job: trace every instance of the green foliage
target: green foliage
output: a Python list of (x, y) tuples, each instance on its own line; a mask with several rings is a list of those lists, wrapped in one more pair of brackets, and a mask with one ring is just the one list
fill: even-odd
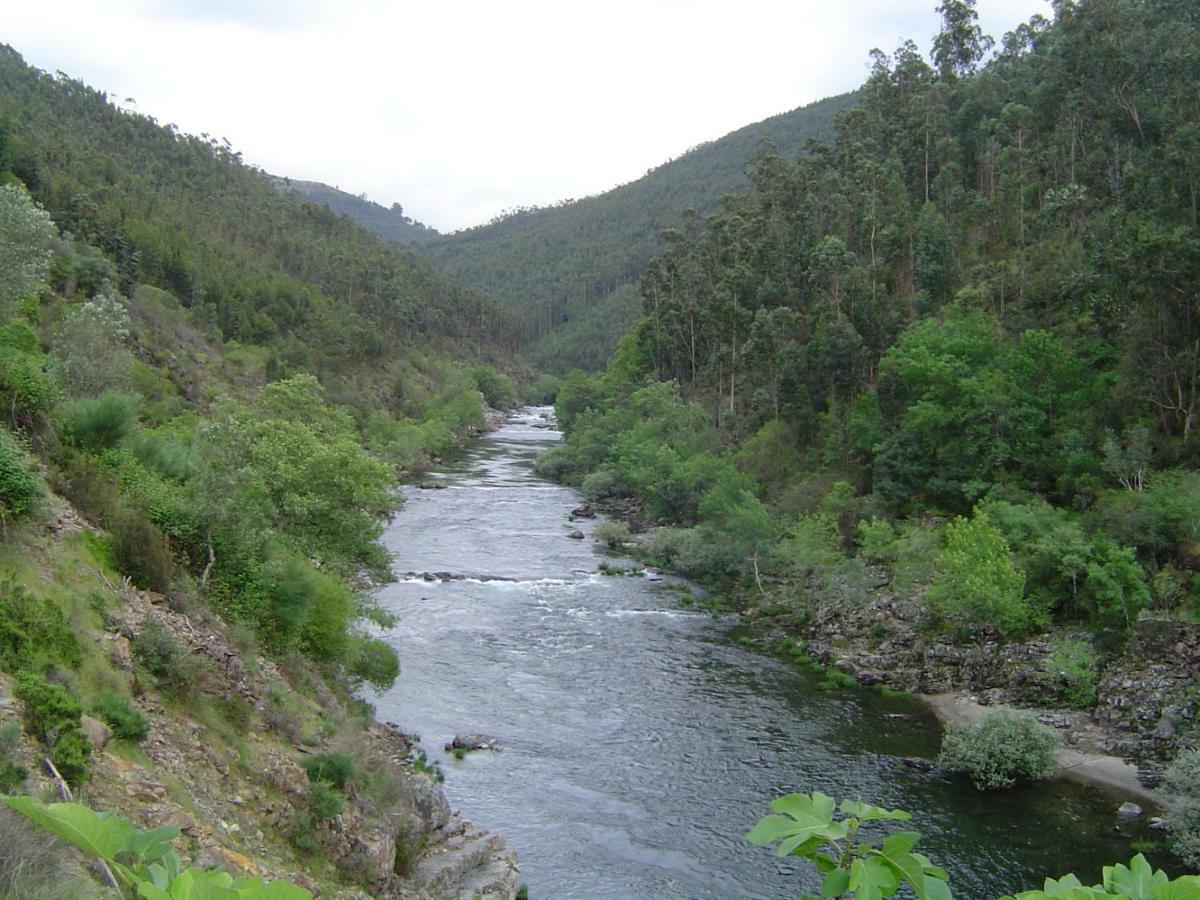
[(377, 690), (384, 691), (391, 688), (400, 674), (400, 664), (396, 650), (389, 644), (381, 639), (355, 635), (351, 643), (350, 658), (346, 665), (346, 674), (356, 683), (367, 683)]
[(947, 873), (914, 849), (920, 838), (919, 833), (910, 831), (891, 832), (878, 844), (859, 832), (863, 826), (873, 822), (906, 821), (912, 817), (902, 810), (888, 810), (855, 800), (843, 800), (840, 805), (825, 794), (814, 792), (810, 794), (789, 794), (770, 803), (773, 814), (762, 818), (745, 838), (757, 847), (778, 843), (778, 855), (799, 857), (811, 861), (823, 876), (819, 898), (837, 898), (846, 895), (862, 900), (894, 896), (906, 885), (921, 900), (950, 900)]
[(44, 671), (52, 667), (78, 668), (82, 660), (82, 652), (75, 634), (59, 606), (35, 595), (26, 587), (10, 577), (0, 580), (0, 669), (14, 674), (26, 670), (37, 672)]
[(49, 747), (52, 760), (62, 775), (70, 784), (77, 785), (86, 779), (90, 768), (91, 744), (80, 728), (82, 707), (62, 686), (50, 683), (37, 675), (27, 672), (18, 677), (14, 695), (22, 701), (26, 729)]
[(108, 392), (94, 399), (77, 400), (69, 405), (65, 412), (63, 427), (63, 437), (75, 446), (88, 451), (99, 451), (115, 447), (130, 435), (137, 421), (140, 399), (132, 395), (113, 392)]
[(508, 377), (489, 366), (478, 366), (472, 370), (471, 374), (477, 388), (490, 408), (501, 410), (509, 408), (513, 404), (516, 394), (515, 386)]
[(48, 276), (51, 244), (57, 233), (49, 214), (31, 198), (23, 187), (10, 184), (0, 185), (0, 314), (7, 318), (15, 304), (26, 296), (35, 292)]
[(264, 883), (260, 878), (240, 877), (235, 879), (223, 871), (184, 866), (170, 842), (181, 833), (173, 825), (141, 830), (111, 812), (97, 812), (79, 803), (56, 803), (44, 805), (29, 797), (0, 796), (0, 802), (104, 866), (119, 884), (122, 895), (152, 900), (309, 900), (310, 892), (283, 881)]
[(597, 524), (592, 534), (593, 539), (603, 544), (610, 549), (616, 549), (630, 540), (632, 533), (628, 525), (624, 522), (617, 520), (606, 520)]
[(131, 646), (134, 660), (154, 681), (159, 688), (170, 697), (185, 698), (202, 687), (199, 661), (187, 653), (180, 645), (173, 632), (159, 621), (150, 618), (134, 637)]
[(140, 743), (147, 737), (150, 724), (147, 718), (127, 699), (110, 691), (101, 694), (92, 703), (91, 712), (110, 726), (115, 738)]
[(1096, 681), (1098, 677), (1098, 663), (1095, 651), (1089, 643), (1078, 639), (1058, 638), (1051, 641), (1051, 654), (1042, 662), (1043, 673), (1050, 678), (1070, 705), (1082, 709), (1092, 705), (1096, 698)]
[(0, 794), (16, 791), (20, 788), (28, 774), (28, 770), (14, 757), (18, 748), (21, 730), (18, 722), (10, 721), (0, 724)]
[(344, 790), (357, 773), (357, 768), (353, 759), (347, 754), (340, 752), (329, 752), (306, 757), (302, 764), (310, 781), (325, 783), (339, 790)]
[(97, 397), (103, 394), (127, 389), (134, 355), (125, 347), (131, 335), (132, 324), (124, 302), (107, 289), (73, 311), (62, 324), (51, 352), (51, 369), (57, 379), (71, 395), (81, 397)]
[(175, 572), (175, 565), (166, 537), (144, 511), (134, 506), (122, 505), (109, 519), (109, 530), (113, 539), (113, 550), (117, 566), (136, 586), (164, 593), (168, 590)]
[(562, 383), (560, 377), (550, 374), (543, 374), (522, 391), (522, 398), (531, 405), (550, 405), (554, 404)]
[(940, 759), (948, 770), (968, 775), (978, 790), (991, 790), (1010, 787), (1019, 782), (1043, 780), (1053, 776), (1058, 770), (1055, 754), (1058, 748), (1058, 738), (1053, 730), (1037, 722), (1036, 717), (1031, 713), (1002, 708), (988, 712), (980, 722), (972, 726), (949, 728), (944, 736)]
[(30, 469), (29, 463), (15, 446), (12, 437), (7, 432), (0, 435), (0, 520), (6, 520), (24, 515), (30, 511), (43, 494), (42, 482)]
[(306, 793), (304, 809), (302, 815), (312, 823), (321, 823), (337, 817), (343, 811), (345, 800), (343, 796), (329, 784), (323, 781), (316, 781), (311, 783)]
[(990, 623), (1004, 632), (1023, 634), (1038, 623), (1037, 613), (1023, 595), (1024, 578), (1015, 566), (1007, 543), (983, 511), (978, 511), (969, 519), (958, 517), (946, 526), (943, 550), (937, 555), (938, 572), (927, 594), (928, 601), (938, 617), (968, 628)]
[(1188, 749), (1181, 752), (1165, 770), (1160, 791), (1171, 824), (1170, 845), (1173, 852), (1192, 869), (1200, 869), (1200, 750)]
[(1047, 878), (1042, 889), (1017, 893), (1014, 897), (1005, 897), (1000, 900), (1048, 900), (1052, 898), (1065, 898), (1069, 900), (1090, 900), (1094, 898), (1117, 897), (1126, 900), (1195, 900), (1200, 897), (1200, 877), (1186, 875), (1171, 879), (1162, 869), (1155, 870), (1140, 852), (1127, 865), (1119, 864), (1103, 867), (1101, 884), (1086, 886), (1072, 873), (1057, 879)]
[(858, 526), (860, 554), (870, 563), (881, 564), (894, 563), (897, 559), (898, 549), (896, 532), (889, 520), (874, 518), (861, 521)]

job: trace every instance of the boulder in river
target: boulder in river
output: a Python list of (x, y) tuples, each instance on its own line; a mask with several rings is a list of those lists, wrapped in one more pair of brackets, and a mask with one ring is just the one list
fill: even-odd
[(1117, 814), (1122, 817), (1133, 818), (1141, 816), (1143, 812), (1142, 807), (1135, 803), (1127, 801), (1122, 804), (1117, 810)]
[(596, 518), (596, 511), (590, 504), (586, 504), (572, 510), (571, 515), (572, 517), (581, 518)]
[(466, 734), (464, 735), (456, 735), (453, 740), (445, 745), (445, 751), (452, 751), (458, 749), (467, 751), (484, 750), (498, 750), (495, 738), (481, 734)]
[(576, 540), (582, 540), (586, 537), (583, 532), (579, 530), (574, 530), (567, 534), (568, 538)]

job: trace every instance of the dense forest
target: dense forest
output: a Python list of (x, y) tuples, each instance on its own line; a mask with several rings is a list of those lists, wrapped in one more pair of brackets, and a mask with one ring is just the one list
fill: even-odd
[[(78, 789), (100, 798), (113, 789), (114, 754), (99, 752), (110, 738), (126, 769), (151, 784), (171, 783), (177, 810), (211, 796), (208, 780), (233, 777), (270, 791), (272, 766), (295, 745), (331, 750), (334, 735), (349, 742), (331, 754), (337, 777), (299, 772), (300, 785), (267, 843), (241, 849), (270, 855), (277, 870), (362, 886), (392, 879), (420, 854), (370, 863), (335, 841), (341, 811), (352, 810), (360, 834), (383, 828), (389, 841), (419, 840), (399, 804), (411, 789), (402, 753), (394, 767), (372, 737), (371, 709), (353, 699), (356, 687), (391, 685), (399, 672), (396, 652), (371, 629), (389, 621), (370, 600), (369, 586), (391, 577), (388, 557), (376, 540), (399, 501), (397, 475), (417, 470), (485, 428), (486, 404), (503, 407), (513, 400), (513, 383), (491, 364), (520, 372), (511, 352), (521, 332), (511, 309), (449, 280), (422, 260), (327, 209), (284, 192), (227, 146), (126, 111), (76, 80), (32, 69), (6, 46), (0, 49), (0, 407), (0, 585), (0, 794)], [(81, 881), (53, 875), (65, 863), (52, 854), (39, 876), (37, 843), (6, 812), (0, 819), (0, 895), (91, 897)], [(107, 842), (116, 874), (148, 873), (168, 849), (160, 831), (134, 840), (131, 824), (89, 824), (133, 841), (126, 850)], [(164, 811), (119, 788), (112, 802), (143, 825)], [(202, 734), (201, 766), (159, 752)], [(247, 882), (239, 896), (309, 896)], [(52, 821), (35, 806), (8, 803), (42, 825)], [(152, 760), (139, 747), (154, 726), (158, 738)], [(122, 895), (156, 896), (134, 880)], [(216, 761), (230, 753), (237, 772)]]
[(929, 570), (927, 604), (942, 626), (1026, 634), (1059, 623), (1124, 633), (1145, 613), (1191, 617), (1200, 609), (1196, 572), (1200, 505), (1195, 416), (1200, 385), (1200, 229), (1197, 218), (1200, 177), (1199, 10), (1170, 0), (1058, 2), (1053, 22), (1038, 16), (1007, 35), (984, 66), (992, 41), (980, 33), (972, 3), (946, 0), (930, 64), (910, 42), (890, 55), (877, 51), (858, 106), (840, 113), (835, 138), (792, 159), (767, 151), (753, 165), (753, 189), (726, 197), (712, 216), (685, 216), (642, 278), (643, 314), (602, 375), (567, 377), (557, 400), (569, 443), (543, 461), (544, 470), (578, 478), (595, 497), (634, 495), (653, 520), (678, 526), (656, 532), (652, 553), (687, 571), (723, 581), (830, 573), (870, 563)]
[(465, 283), (507, 301), (521, 310), (527, 330), (526, 356), (547, 371), (561, 372), (573, 367), (599, 370), (615, 347), (616, 338), (633, 324), (638, 314), (637, 280), (652, 255), (658, 251), (661, 230), (674, 224), (687, 209), (715, 211), (722, 195), (746, 185), (745, 169), (765, 141), (787, 154), (799, 150), (808, 140), (830, 136), (836, 114), (854, 103), (854, 95), (841, 95), (775, 116), (693, 149), (636, 180), (599, 195), (542, 208), (518, 209), (488, 224), (447, 235), (423, 245), (443, 270)]

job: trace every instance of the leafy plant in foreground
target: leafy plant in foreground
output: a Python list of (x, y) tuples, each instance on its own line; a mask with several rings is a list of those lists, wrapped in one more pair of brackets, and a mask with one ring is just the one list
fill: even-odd
[(912, 851), (921, 837), (917, 832), (907, 831), (890, 833), (879, 846), (860, 838), (860, 826), (871, 821), (906, 821), (912, 817), (903, 810), (888, 810), (858, 801), (844, 799), (839, 806), (834, 799), (820, 792), (790, 794), (772, 801), (771, 808), (774, 814), (762, 818), (745, 837), (758, 847), (779, 842), (778, 854), (797, 856), (812, 861), (824, 875), (820, 893), (808, 897), (837, 898), (849, 895), (858, 900), (874, 900), (895, 895), (904, 884), (910, 885), (918, 900), (950, 900), (952, 895), (947, 884), (947, 873), (921, 854)]
[(1104, 866), (1102, 884), (1087, 887), (1072, 873), (1057, 879), (1047, 878), (1042, 889), (1017, 893), (1015, 897), (1005, 897), (1000, 900), (1047, 900), (1051, 898), (1064, 898), (1070, 900), (1116, 897), (1126, 900), (1200, 900), (1200, 876), (1184, 876), (1171, 880), (1163, 870), (1154, 870), (1142, 854), (1137, 854), (1128, 865)]
[(79, 803), (57, 803), (45, 805), (30, 797), (0, 795), (0, 802), (99, 862), (122, 896), (156, 900), (310, 900), (311, 893), (284, 881), (265, 883), (262, 879), (245, 877), (235, 878), (222, 871), (183, 866), (171, 843), (180, 833), (178, 828), (168, 825), (142, 831), (111, 812), (99, 812)]

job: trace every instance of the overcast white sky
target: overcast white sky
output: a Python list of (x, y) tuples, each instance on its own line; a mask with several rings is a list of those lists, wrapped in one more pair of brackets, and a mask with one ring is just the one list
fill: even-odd
[[(867, 72), (867, 52), (876, 45), (889, 52), (909, 36), (925, 51), (938, 24), (934, 0), (849, 0), (815, 3), (796, 0), (617, 0), (587, 4), (565, 0), (427, 0), (423, 3), (377, 0), (56, 0), (3, 1), (0, 36), (39, 69), (64, 71), (117, 98), (135, 97), (138, 110), (193, 133), (227, 137), (247, 161), (274, 173), (325, 182), (387, 205), (399, 201), (409, 215), (444, 231), (479, 224), (506, 208), (584, 196), (639, 177), (649, 168), (748, 123), (860, 85)], [(1052, 15), (1047, 0), (978, 0), (981, 25), (997, 38), (1034, 14)]]

